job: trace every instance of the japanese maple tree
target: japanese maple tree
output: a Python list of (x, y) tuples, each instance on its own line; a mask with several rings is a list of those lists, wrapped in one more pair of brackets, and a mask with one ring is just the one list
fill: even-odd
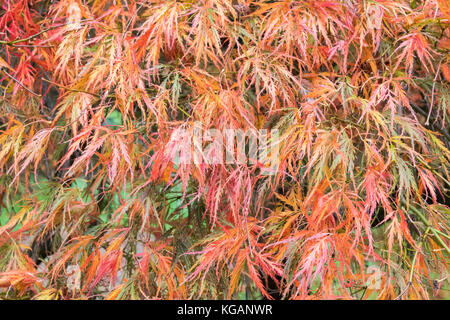
[[(0, 5), (0, 279), (1, 298), (32, 299), (331, 299), (425, 299), (448, 298), (449, 218), (448, 196), (450, 155), (447, 123), (450, 112), (450, 3), (445, 0), (332, 0), (275, 1), (259, 0), (1, 0)], [(180, 161), (180, 149), (197, 148), (207, 151), (212, 139), (196, 139), (192, 145), (173, 137), (181, 129), (190, 134), (231, 130), (278, 132), (272, 136), (268, 153), (274, 155), (277, 147), (276, 170), (267, 174), (268, 164), (260, 161), (206, 161), (205, 152), (192, 162)], [(243, 139), (244, 151), (250, 148), (250, 139)]]

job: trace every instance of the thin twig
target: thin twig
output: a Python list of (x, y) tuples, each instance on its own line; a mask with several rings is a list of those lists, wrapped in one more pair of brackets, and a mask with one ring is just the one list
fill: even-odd
[(431, 96), (431, 100), (430, 107), (426, 122), (426, 123), (424, 124), (429, 125), (429, 122), (431, 114), (432, 108), (433, 110), (434, 99), (435, 83), (436, 85), (437, 76), (439, 75), (439, 71), (441, 66), (441, 60), (437, 69), (435, 77), (433, 81), (432, 91)]
[(41, 95), (34, 92), (23, 84), (20, 81), (10, 74), (5, 70), (0, 68), (7, 76), (17, 83), (26, 90), (32, 94), (38, 97), (41, 97)]
[[(38, 36), (48, 31), (50, 31), (54, 29), (68, 25), (73, 24), (73, 22), (64, 22), (66, 23), (59, 24), (45, 29), (41, 31), (26, 38), (13, 40), (11, 41), (6, 41), (0, 40), (0, 44), (2, 44), (10, 46), (15, 46), (15, 44), (28, 41), (33, 39)], [(85, 20), (81, 20), (80, 23), (89, 22), (91, 22), (95, 20), (87, 19)]]
[(98, 98), (102, 97), (99, 95), (88, 91), (82, 90), (69, 88), (67, 87), (52, 81), (48, 80), (44, 78), (40, 78), (44, 81), (64, 89), (72, 92), (83, 93), (91, 95), (96, 97)]

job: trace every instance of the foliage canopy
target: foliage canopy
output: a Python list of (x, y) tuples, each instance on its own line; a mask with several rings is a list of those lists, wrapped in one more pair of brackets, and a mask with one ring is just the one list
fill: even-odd
[[(449, 150), (448, 130), (450, 65), (450, 6), (447, 0), (305, 0), (301, 1), (199, 0), (2, 0), (0, 6), (0, 286), (12, 287), (3, 297), (43, 299), (95, 298), (122, 299), (261, 298), (276, 294), (293, 299), (355, 299), (434, 298), (448, 284), (447, 261), (449, 254), (449, 210), (447, 201)], [(192, 130), (198, 125), (201, 129), (278, 129), (279, 165), (275, 175), (263, 175), (264, 163), (209, 164), (205, 163), (181, 164), (168, 156), (178, 146), (169, 139), (177, 128)], [(267, 281), (279, 286), (279, 292), (268, 292)]]

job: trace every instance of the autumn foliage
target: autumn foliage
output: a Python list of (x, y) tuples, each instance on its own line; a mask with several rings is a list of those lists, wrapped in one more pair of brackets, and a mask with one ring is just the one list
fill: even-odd
[[(447, 124), (450, 111), (450, 6), (447, 0), (305, 0), (301, 1), (233, 0), (1, 0), (0, 5), (0, 283), (2, 299), (254, 299), (277, 297), (288, 299), (437, 299), (449, 289), (448, 264), (450, 249), (448, 196), (450, 155)], [(170, 156), (179, 145), (170, 139), (178, 128), (204, 131), (209, 129), (278, 130), (278, 166), (275, 174), (264, 174), (265, 163), (180, 163)]]

